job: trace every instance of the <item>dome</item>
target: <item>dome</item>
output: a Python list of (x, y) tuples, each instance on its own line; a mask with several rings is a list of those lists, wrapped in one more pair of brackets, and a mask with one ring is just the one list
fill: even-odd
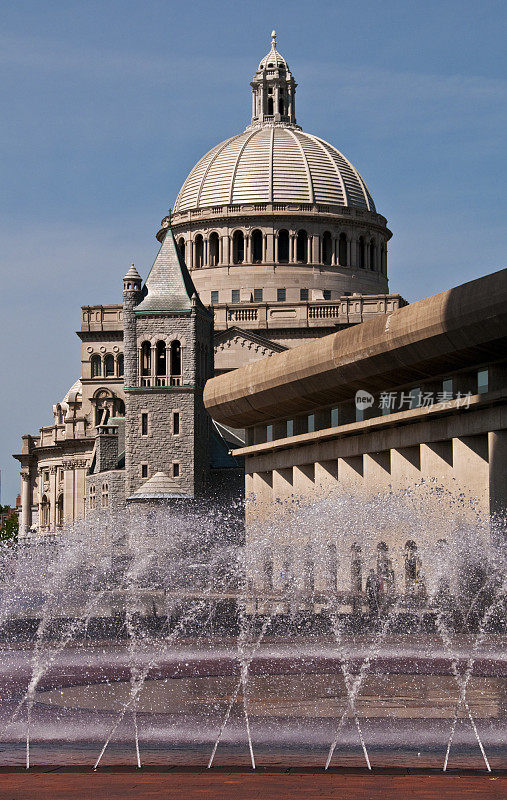
[(177, 197), (174, 209), (175, 213), (224, 205), (239, 205), (251, 203), (304, 203), (351, 207), (375, 212), (374, 203), (364, 181), (351, 163), (333, 146), (316, 136), (305, 132), (292, 125), (261, 125), (249, 129), (219, 144), (207, 153), (194, 167), (185, 181)]

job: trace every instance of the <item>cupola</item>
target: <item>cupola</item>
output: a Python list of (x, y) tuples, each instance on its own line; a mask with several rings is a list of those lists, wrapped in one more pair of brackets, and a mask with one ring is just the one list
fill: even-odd
[(295, 91), (297, 85), (284, 58), (277, 50), (276, 31), (272, 31), (271, 48), (268, 54), (262, 59), (251, 83), (252, 91), (252, 115), (251, 126), (255, 127), (260, 125), (282, 123), (296, 126), (295, 107)]
[(129, 270), (123, 279), (124, 283), (124, 291), (134, 291), (139, 292), (141, 289), (142, 280), (133, 263), (131, 266)]

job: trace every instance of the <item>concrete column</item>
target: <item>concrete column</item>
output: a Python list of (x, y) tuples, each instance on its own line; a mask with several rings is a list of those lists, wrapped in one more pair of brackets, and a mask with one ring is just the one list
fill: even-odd
[(294, 494), (293, 481), (293, 467), (280, 469), (274, 470), (273, 471), (272, 499), (275, 501), (279, 499), (282, 500), (286, 500)]
[(507, 430), (489, 431), (488, 437), (489, 473), (489, 497), (490, 513), (499, 513), (504, 512), (507, 507)]
[(338, 263), (338, 255), (337, 250), (338, 244), (338, 240), (336, 237), (332, 237), (332, 252), (331, 265), (335, 267)]
[(277, 263), (279, 262), (279, 249), (278, 236), (274, 235), (274, 262)]
[(314, 466), (315, 470), (315, 474), (314, 476), (316, 492), (320, 495), (325, 495), (330, 491), (337, 488), (338, 482), (338, 463), (337, 459), (316, 462)]
[(64, 468), (64, 523), (72, 523), (74, 519), (74, 469)]
[(391, 466), (390, 451), (386, 450), (375, 453), (368, 453), (364, 455), (364, 470), (363, 474), (364, 480), (364, 485), (375, 492), (388, 488), (391, 481)]
[(420, 444), (421, 464), (421, 478), (436, 478), (439, 485), (445, 486), (452, 479), (452, 466), (453, 462), (452, 443), (451, 439), (446, 441)]
[(203, 266), (207, 266), (209, 263), (208, 257), (209, 253), (209, 241), (210, 240), (206, 239), (203, 242)]
[(421, 478), (421, 466), (420, 445), (394, 449), (391, 450), (391, 478), (393, 490), (403, 490), (411, 487), (420, 482)]
[(51, 527), (56, 530), (57, 514), (57, 508), (58, 486), (58, 469), (52, 466), (50, 474), (50, 492), (52, 496), (51, 503)]
[(357, 260), (356, 255), (357, 257), (356, 239), (349, 239), (347, 243), (348, 263), (349, 266), (357, 266)]
[[(156, 346), (152, 344), (151, 349), (151, 376), (154, 377), (156, 373)], [(182, 355), (182, 361), (183, 359), (183, 353)], [(169, 354), (166, 355), (169, 356)]]
[(222, 237), (222, 264), (230, 264), (230, 236), (226, 235)]
[(350, 489), (356, 491), (362, 491), (364, 482), (363, 475), (364, 468), (362, 455), (338, 459), (338, 479), (340, 486), (346, 489)]
[(296, 262), (296, 235), (292, 233), (288, 236), (290, 236), (289, 262), (292, 264)]
[(247, 527), (249, 521), (263, 516), (272, 503), (273, 472), (252, 473), (251, 484), (253, 491), (254, 499), (246, 506), (246, 519)]
[(294, 466), (293, 471), (293, 487), (294, 495), (306, 499), (312, 499), (315, 495), (315, 464), (308, 464), (306, 465), (302, 465)]
[(85, 515), (85, 482), (86, 468), (78, 467), (75, 471), (75, 476), (76, 502), (75, 506), (76, 510), (76, 519), (82, 519)]
[(466, 502), (464, 508), (474, 516), (476, 508), (485, 514), (489, 513), (489, 474), (488, 451), (488, 437), (485, 433), (481, 435), (460, 437), (452, 439), (453, 451), (453, 472), (457, 484), (465, 494), (466, 501), (470, 501), (472, 505)]
[(319, 242), (319, 236), (316, 234), (312, 234), (311, 239), (312, 239), (311, 258), (311, 263), (316, 264), (320, 263)]
[(267, 233), (265, 237), (265, 262), (275, 262), (275, 238), (273, 233)]
[(252, 264), (252, 257), (251, 236), (246, 234), (244, 236), (244, 241), (245, 257), (244, 262), (248, 264)]
[(30, 486), (30, 478), (29, 473), (21, 473), (21, 494), (22, 504), (20, 532), (22, 536), (28, 533), (31, 523), (31, 509)]

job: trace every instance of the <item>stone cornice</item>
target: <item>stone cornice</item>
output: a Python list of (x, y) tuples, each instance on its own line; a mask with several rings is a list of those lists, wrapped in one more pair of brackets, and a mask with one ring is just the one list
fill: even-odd
[[(362, 225), (386, 233), (390, 239), (393, 233), (387, 228), (387, 219), (378, 213), (346, 206), (337, 206), (306, 203), (263, 203), (259, 204), (225, 205), (187, 211), (173, 214), (172, 219), (172, 226), (176, 236), (179, 230), (226, 226), (233, 220), (235, 225), (242, 219), (248, 225), (252, 224), (252, 218), (256, 219), (253, 228), (260, 224), (262, 219), (269, 220), (270, 225), (277, 217), (286, 225), (288, 220), (292, 217), (314, 223), (329, 221), (335, 223), (350, 223), (354, 225)], [(160, 242), (164, 237), (166, 228), (161, 228), (156, 235)]]

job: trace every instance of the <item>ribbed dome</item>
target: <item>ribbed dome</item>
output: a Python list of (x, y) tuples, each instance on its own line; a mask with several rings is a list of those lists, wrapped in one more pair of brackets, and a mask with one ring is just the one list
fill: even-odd
[(286, 126), (266, 125), (247, 130), (221, 143), (207, 153), (195, 166), (184, 183), (177, 197), (174, 209), (176, 213), (192, 209), (223, 205), (254, 203), (312, 203), (347, 206), (375, 212), (373, 200), (362, 178), (349, 161), (330, 144), (291, 125)]

